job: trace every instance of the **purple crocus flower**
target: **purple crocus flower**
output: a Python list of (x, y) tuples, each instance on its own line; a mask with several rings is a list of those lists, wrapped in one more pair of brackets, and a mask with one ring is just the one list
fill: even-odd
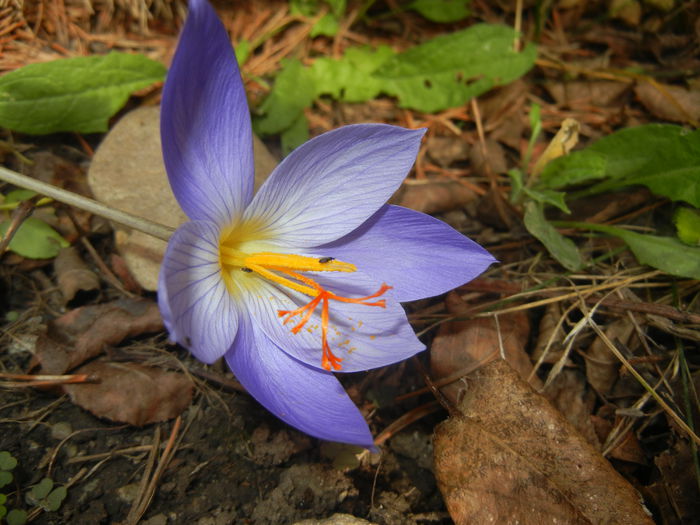
[(189, 219), (170, 239), (160, 274), (159, 304), (170, 338), (188, 348), (199, 360), (209, 364), (222, 357), (250, 394), (282, 420), (306, 433), (323, 439), (373, 447), (369, 427), (332, 372), (351, 372), (384, 366), (404, 359), (425, 349), (408, 324), (401, 302), (439, 295), (479, 275), (495, 260), (485, 250), (442, 222), (412, 210), (385, 204), (413, 165), (424, 131), (377, 124), (346, 126), (314, 138), (286, 157), (254, 196), (252, 132), (244, 88), (229, 37), (207, 0), (191, 0), (189, 14), (163, 90), (161, 128), (164, 160), (172, 190)]

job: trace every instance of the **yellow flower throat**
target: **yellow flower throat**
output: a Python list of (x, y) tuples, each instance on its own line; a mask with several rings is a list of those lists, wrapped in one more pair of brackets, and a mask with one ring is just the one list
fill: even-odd
[(373, 301), (392, 287), (382, 284), (378, 291), (365, 297), (350, 298), (337, 295), (325, 289), (312, 278), (299, 272), (356, 272), (356, 267), (352, 264), (337, 260), (331, 257), (313, 257), (264, 251), (249, 253), (242, 249), (253, 243), (232, 243), (230, 236), (223, 236), (219, 244), (219, 258), (225, 282), (230, 293), (234, 294), (238, 291), (234, 281), (235, 271), (254, 273), (258, 276), (289, 289), (299, 292), (312, 298), (307, 304), (293, 310), (278, 310), (279, 317), (284, 318), (285, 325), (299, 315), (299, 321), (291, 329), (292, 334), (298, 334), (311, 318), (317, 307), (321, 304), (321, 323), (322, 355), (321, 366), (326, 370), (340, 370), (342, 359), (333, 354), (328, 343), (329, 305), (330, 300), (347, 303), (352, 303), (385, 308), (387, 302), (383, 299)]

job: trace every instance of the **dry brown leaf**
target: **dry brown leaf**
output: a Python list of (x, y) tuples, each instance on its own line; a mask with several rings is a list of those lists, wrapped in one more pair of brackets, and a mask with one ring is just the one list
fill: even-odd
[(596, 401), (595, 395), (591, 390), (587, 390), (584, 377), (578, 370), (565, 370), (561, 371), (545, 389), (543, 393), (547, 398), (581, 434), (593, 447), (600, 451), (602, 447), (592, 420), (592, 412)]
[(616, 104), (621, 95), (631, 87), (628, 83), (609, 81), (572, 81), (568, 82), (549, 82), (544, 85), (559, 106), (574, 107), (589, 106), (604, 107)]
[(118, 344), (126, 338), (150, 332), (156, 332), (163, 329), (163, 323), (156, 302), (139, 299), (120, 299), (109, 303), (77, 308), (50, 322), (46, 332), (40, 335), (36, 342), (35, 355), (41, 365), (43, 374), (63, 374), (84, 362), (100, 354), (106, 346)]
[[(602, 395), (608, 395), (618, 377), (621, 364), (601, 339), (597, 337), (586, 351), (582, 354), (586, 360), (586, 374), (588, 381), (594, 389)], [(625, 345), (627, 345), (634, 331), (634, 325), (626, 318), (622, 318), (611, 323), (604, 331), (608, 338), (612, 341), (618, 341)]]
[(546, 305), (544, 314), (541, 318), (537, 332), (537, 337), (532, 354), (533, 360), (538, 361), (541, 359), (543, 363), (553, 364), (560, 359), (562, 351), (562, 342), (565, 338), (565, 334), (562, 326), (561, 319), (563, 314), (561, 304), (558, 302)]
[(506, 159), (505, 149), (496, 141), (490, 138), (485, 138), (485, 149), (480, 143), (471, 148), (469, 155), (470, 164), (476, 176), (489, 177), (489, 173), (494, 174), (505, 173), (508, 169), (508, 163)]
[(64, 298), (65, 303), (70, 303), (81, 291), (83, 296), (99, 290), (100, 284), (98, 276), (86, 266), (75, 247), (72, 246), (61, 249), (54, 261), (54, 268), (56, 275), (58, 286)]
[(451, 515), (457, 524), (494, 523), (544, 524), (551, 523), (642, 525), (653, 523), (636, 490), (594, 449), (585, 440), (566, 419), (529, 385), (505, 362), (498, 360), (480, 369), (468, 378), (469, 387), (459, 407), (463, 415), (448, 420), (437, 427), (435, 435), (435, 472), (437, 481)]
[(645, 489), (660, 510), (659, 514), (665, 517), (669, 523), (676, 524), (696, 522), (700, 512), (700, 498), (698, 498), (698, 487), (694, 469), (690, 466), (693, 464), (693, 454), (687, 441), (678, 441), (672, 448), (655, 458), (655, 462), (660, 474), (660, 478)]
[(654, 85), (648, 82), (644, 82), (635, 87), (635, 93), (643, 105), (654, 115), (660, 119), (682, 123), (700, 120), (700, 91), (693, 91), (677, 86), (662, 84)]
[[(498, 325), (494, 318), (481, 318), (462, 321), (452, 321), (442, 324), (433, 342), (430, 353), (432, 377), (436, 380), (447, 377), (461, 370), (468, 370), (494, 356), (498, 356), (502, 347), (505, 358), (526, 379), (533, 368), (525, 349), (530, 331), (529, 319), (523, 311), (498, 316)], [(456, 292), (450, 292), (445, 299), (446, 308), (448, 313), (455, 316), (463, 315), (468, 312), (468, 306)], [(454, 403), (458, 403), (463, 384), (455, 382), (442, 388), (443, 394)], [(537, 388), (541, 386), (540, 380), (535, 376), (532, 381)]]
[(442, 136), (431, 136), (427, 140), (426, 148), (428, 156), (432, 159), (439, 165), (445, 168), (449, 167), (453, 162), (459, 161), (463, 161), (469, 158), (470, 146), (463, 137), (454, 135)]
[(99, 417), (140, 426), (169, 419), (179, 415), (191, 402), (193, 387), (192, 381), (182, 374), (165, 370), (160, 368), (148, 367), (134, 363), (119, 363), (95, 361), (77, 369), (76, 373), (87, 374), (99, 382), (93, 383), (63, 385), (64, 389), (74, 403)]
[(463, 207), (466, 204), (475, 200), (477, 196), (473, 190), (457, 181), (456, 180), (430, 180), (424, 183), (416, 184), (404, 184), (391, 199), (390, 203), (410, 208), (427, 214), (440, 213)]

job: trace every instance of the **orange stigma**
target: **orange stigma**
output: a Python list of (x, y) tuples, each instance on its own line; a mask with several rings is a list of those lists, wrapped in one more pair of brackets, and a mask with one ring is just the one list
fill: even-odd
[(321, 305), (321, 344), (322, 350), (321, 367), (328, 371), (341, 369), (342, 359), (333, 353), (328, 342), (328, 334), (330, 319), (329, 304), (331, 300), (339, 302), (359, 304), (366, 306), (386, 308), (386, 299), (374, 300), (393, 287), (384, 284), (374, 293), (364, 297), (354, 298), (344, 297), (327, 290), (311, 278), (298, 272), (353, 272), (357, 270), (354, 265), (328, 257), (317, 258), (297, 255), (268, 252), (258, 252), (251, 255), (233, 246), (225, 240), (220, 242), (219, 250), (224, 279), (232, 293), (236, 290), (232, 285), (232, 280), (254, 278), (258, 276), (313, 298), (306, 304), (293, 310), (278, 310), (278, 315), (285, 318), (282, 324), (287, 325), (294, 318), (299, 317), (297, 324), (290, 329), (293, 334), (298, 334), (309, 321), (319, 305)]

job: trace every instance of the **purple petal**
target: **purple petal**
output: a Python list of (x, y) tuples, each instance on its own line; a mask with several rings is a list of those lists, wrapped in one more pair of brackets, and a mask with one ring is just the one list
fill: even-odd
[(192, 220), (208, 220), (222, 226), (227, 225), (240, 216), (252, 197), (253, 187), (253, 153), (250, 117), (243, 85), (234, 53), (227, 32), (206, 0), (190, 0), (190, 9), (163, 91), (161, 113), (161, 132), (163, 155), (171, 186), (182, 209)]
[(230, 368), (249, 393), (272, 413), (287, 423), (306, 433), (319, 438), (373, 448), (373, 440), (367, 424), (359, 411), (349, 398), (338, 381), (332, 374), (312, 368), (294, 359), (281, 350), (261, 332), (252, 326), (249, 318), (242, 316), (237, 337), (233, 346), (225, 356)]
[(354, 264), (359, 270), (380, 282), (385, 282), (394, 287), (393, 291), (398, 301), (405, 302), (442, 294), (475, 278), (496, 261), (486, 250), (443, 222), (425, 214), (397, 206), (387, 205), (356, 230), (335, 242), (314, 248), (315, 252)]
[(161, 268), (159, 292), (159, 305), (172, 339), (191, 350), (194, 356), (206, 363), (211, 363), (225, 354), (235, 339), (238, 320), (238, 310), (222, 278), (219, 261), (219, 230), (212, 222), (185, 222), (170, 239)]
[[(385, 299), (386, 308), (329, 300), (330, 319), (328, 333), (328, 342), (332, 353), (342, 359), (340, 372), (352, 372), (385, 366), (407, 358), (425, 349), (424, 345), (417, 339), (407, 320), (404, 310), (389, 290), (382, 296), (369, 302)], [(295, 335), (291, 329), (301, 320), (301, 315), (293, 318), (285, 325), (278, 312), (293, 310), (308, 303), (312, 298), (294, 291), (265, 282), (263, 291), (249, 293), (246, 302), (254, 322), (278, 346), (293, 357), (315, 368), (322, 367), (321, 305), (317, 307), (307, 324)], [(354, 298), (370, 296), (382, 285), (360, 273), (330, 273), (314, 274), (313, 278), (323, 287), (341, 296)]]
[(280, 243), (296, 248), (313, 246), (335, 240), (357, 228), (381, 207), (400, 185), (414, 163), (424, 130), (412, 130), (381, 124), (362, 124), (343, 127), (323, 134), (302, 145), (285, 158), (260, 189), (246, 212), (246, 218), (256, 218), (268, 226)]

